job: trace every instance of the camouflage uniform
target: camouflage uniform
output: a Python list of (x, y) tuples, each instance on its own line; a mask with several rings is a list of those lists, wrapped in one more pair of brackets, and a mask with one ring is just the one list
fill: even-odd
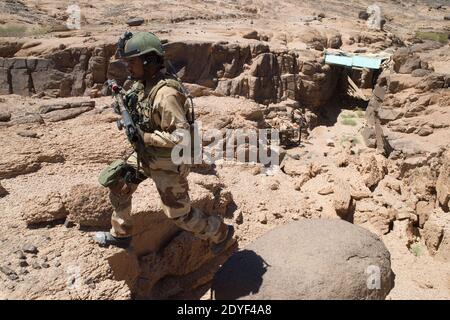
[[(171, 161), (171, 149), (180, 141), (180, 137), (171, 133), (178, 128), (189, 129), (189, 124), (186, 117), (187, 111), (185, 107), (186, 96), (173, 86), (173, 79), (171, 83), (162, 86), (161, 81), (167, 81), (168, 76), (160, 73), (147, 82), (145, 87), (141, 82), (136, 82), (130, 90), (136, 92), (139, 98), (137, 109), (141, 122), (140, 127), (144, 133), (144, 139), (147, 153), (151, 158), (148, 165), (142, 164), (139, 170), (138, 179), (127, 183), (122, 175), (110, 187), (110, 199), (114, 209), (112, 217), (112, 226), (110, 233), (116, 237), (127, 237), (132, 235), (132, 219), (130, 215), (132, 207), (132, 194), (137, 188), (139, 183), (149, 177), (154, 181), (161, 199), (163, 211), (177, 225), (181, 228), (194, 233), (197, 237), (217, 243), (225, 239), (227, 235), (227, 225), (216, 215), (206, 215), (199, 210), (191, 207), (188, 191), (189, 189), (187, 178), (191, 167), (187, 164), (176, 165)], [(125, 160), (127, 169), (136, 172), (137, 167), (137, 156), (135, 152)]]

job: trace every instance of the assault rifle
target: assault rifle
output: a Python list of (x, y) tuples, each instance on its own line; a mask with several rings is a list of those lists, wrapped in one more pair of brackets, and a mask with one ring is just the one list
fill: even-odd
[(108, 80), (107, 83), (115, 100), (114, 110), (117, 114), (121, 115), (121, 119), (117, 120), (116, 124), (119, 130), (125, 130), (126, 135), (134, 150), (137, 154), (137, 164), (136, 177), (139, 171), (140, 162), (148, 166), (149, 162), (146, 152), (143, 138), (140, 133), (138, 127), (133, 119), (131, 109), (137, 105), (138, 99), (136, 95), (127, 96), (126, 91), (120, 86), (119, 86), (115, 80)]

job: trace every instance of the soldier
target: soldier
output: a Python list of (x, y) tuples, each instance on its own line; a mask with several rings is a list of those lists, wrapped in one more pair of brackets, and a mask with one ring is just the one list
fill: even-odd
[(132, 221), (131, 217), (132, 195), (142, 181), (150, 176), (154, 181), (161, 199), (163, 211), (176, 225), (202, 239), (210, 241), (213, 253), (218, 254), (230, 245), (233, 240), (234, 229), (232, 225), (226, 225), (218, 215), (206, 215), (198, 209), (191, 207), (187, 177), (190, 170), (189, 164), (175, 165), (171, 158), (172, 148), (184, 138), (174, 132), (177, 128), (189, 130), (189, 107), (185, 108), (186, 97), (178, 80), (164, 72), (164, 54), (161, 42), (154, 34), (147, 32), (139, 32), (134, 34), (128, 33), (118, 50), (120, 58), (126, 62), (131, 75), (136, 81), (127, 94), (138, 96), (138, 103), (134, 111), (138, 118), (137, 125), (145, 147), (145, 154), (134, 153), (125, 160), (117, 160), (101, 172), (99, 182), (110, 189), (110, 199), (114, 210), (111, 221), (112, 225), (110, 232), (97, 232), (95, 239), (101, 246), (114, 245), (121, 247), (128, 247), (132, 237)]

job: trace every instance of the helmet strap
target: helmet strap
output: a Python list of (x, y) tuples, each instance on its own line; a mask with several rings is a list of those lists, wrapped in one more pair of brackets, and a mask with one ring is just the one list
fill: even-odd
[(163, 63), (161, 63), (161, 59), (158, 56), (150, 54), (151, 55), (146, 55), (141, 57), (141, 58), (146, 75), (152, 76), (155, 74), (164, 67)]
[(144, 76), (148, 78), (152, 78), (154, 75), (158, 73), (160, 69), (157, 64), (147, 62), (147, 64), (144, 64)]

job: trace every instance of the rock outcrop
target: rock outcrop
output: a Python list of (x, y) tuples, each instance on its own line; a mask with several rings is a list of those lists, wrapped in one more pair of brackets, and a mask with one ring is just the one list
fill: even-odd
[[(134, 202), (132, 214), (134, 228), (131, 247), (128, 251), (115, 249), (105, 253), (115, 281), (125, 281), (126, 287), (132, 297), (149, 299), (180, 298), (200, 298), (209, 287), (215, 272), (236, 247), (235, 243), (217, 257), (211, 252), (209, 243), (195, 237), (190, 233), (180, 229), (164, 215), (156, 189), (143, 201)], [(75, 184), (64, 196), (56, 191), (42, 197), (35, 197), (27, 201), (22, 208), (22, 217), (29, 226), (68, 221), (77, 225), (83, 230), (109, 230), (111, 216), (113, 209), (110, 203), (107, 188), (90, 184)], [(189, 177), (192, 206), (197, 207), (207, 214), (214, 213), (225, 215), (229, 206), (233, 204), (232, 194), (224, 188), (216, 176), (203, 176), (192, 172)]]
[[(303, 57), (293, 51), (271, 50), (268, 44), (258, 41), (247, 44), (232, 44), (225, 42), (209, 42), (185, 41), (165, 43), (166, 57), (171, 61), (175, 70), (182, 81), (208, 88), (217, 95), (242, 96), (264, 104), (274, 103), (289, 99), (297, 100), (312, 108), (316, 108), (328, 101), (334, 92), (338, 79), (335, 68), (320, 63), (320, 57), (308, 55)], [(83, 95), (96, 96), (104, 87), (104, 81), (115, 78), (121, 85), (126, 81), (128, 73), (124, 64), (114, 58), (115, 44), (106, 44), (99, 46), (80, 48), (64, 48), (37, 58), (0, 58), (0, 72), (1, 94), (11, 93), (28, 96), (35, 94), (53, 97), (65, 97)], [(318, 42), (316, 38), (311, 39), (326, 47), (340, 47), (340, 35), (331, 33)]]

